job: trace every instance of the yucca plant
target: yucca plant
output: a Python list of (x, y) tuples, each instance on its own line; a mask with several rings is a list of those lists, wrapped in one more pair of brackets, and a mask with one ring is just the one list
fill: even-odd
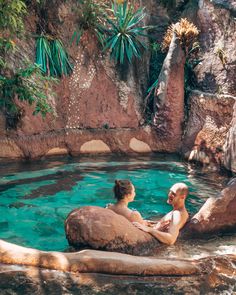
[(52, 40), (50, 44), (51, 52), (52, 59), (54, 63), (54, 68), (56, 72), (55, 76), (59, 76), (60, 77), (64, 75), (67, 76), (71, 74), (73, 69), (73, 68), (69, 60), (69, 58), (65, 48), (60, 40), (56, 39), (54, 40)]
[(41, 70), (44, 74), (49, 75), (52, 73), (55, 73), (55, 69), (54, 64), (52, 57), (50, 44), (48, 38), (44, 37), (46, 36), (41, 36), (37, 39), (36, 44), (36, 64), (39, 65), (39, 66)]
[(127, 0), (122, 4), (112, 5), (113, 18), (106, 18), (110, 28), (105, 30), (108, 36), (105, 42), (105, 46), (104, 50), (109, 49), (111, 50), (111, 58), (120, 63), (121, 64), (125, 63), (127, 60), (131, 63), (133, 57), (141, 58), (142, 50), (147, 48), (145, 44), (141, 39), (142, 36), (147, 37), (145, 30), (149, 27), (140, 25), (142, 21), (145, 17), (145, 12), (143, 7), (135, 11), (133, 5), (129, 5)]
[(69, 61), (68, 55), (61, 41), (57, 39), (54, 40), (42, 35), (37, 39), (36, 44), (36, 64), (38, 64), (41, 69), (42, 72), (46, 75), (50, 75), (56, 77), (60, 77), (64, 75), (70, 75), (72, 71), (72, 66), (70, 62)]

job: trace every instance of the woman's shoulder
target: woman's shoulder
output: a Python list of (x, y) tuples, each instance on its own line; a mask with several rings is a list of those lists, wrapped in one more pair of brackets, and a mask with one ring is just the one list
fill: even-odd
[(141, 219), (142, 221), (142, 216), (141, 215), (137, 210), (133, 210), (129, 209), (130, 211), (130, 218), (132, 222), (135, 221), (140, 222)]

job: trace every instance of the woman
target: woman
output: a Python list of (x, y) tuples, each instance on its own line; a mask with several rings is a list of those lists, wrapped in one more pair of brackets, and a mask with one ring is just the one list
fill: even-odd
[(118, 214), (123, 216), (132, 222), (138, 222), (145, 225), (149, 225), (149, 222), (144, 220), (143, 219), (141, 215), (138, 211), (134, 211), (128, 208), (128, 204), (134, 200), (135, 194), (135, 189), (132, 183), (128, 180), (115, 180), (115, 185), (113, 189), (114, 193), (114, 196), (117, 201), (115, 204), (109, 204), (108, 203), (107, 208), (113, 211)]

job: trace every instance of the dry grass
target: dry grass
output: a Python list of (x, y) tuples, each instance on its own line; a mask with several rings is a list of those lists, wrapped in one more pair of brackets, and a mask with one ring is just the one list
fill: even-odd
[(173, 32), (175, 32), (180, 41), (182, 47), (187, 53), (190, 48), (191, 50), (192, 45), (196, 40), (196, 39), (200, 32), (196, 26), (185, 18), (182, 18), (179, 22), (175, 24), (171, 24), (168, 28), (163, 40), (162, 45), (162, 50), (164, 51), (168, 50), (169, 47), (173, 36)]

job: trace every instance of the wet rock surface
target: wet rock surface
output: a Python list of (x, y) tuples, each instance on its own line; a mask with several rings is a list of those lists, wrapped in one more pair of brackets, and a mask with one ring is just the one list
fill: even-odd
[[(32, 267), (9, 265), (0, 264), (0, 288), (1, 295), (17, 294), (18, 295), (39, 295), (43, 294), (58, 295), (81, 294), (87, 295), (94, 294), (102, 295), (103, 294), (119, 294), (124, 295), (129, 294), (133, 295), (158, 294), (190, 294), (194, 295), (205, 294), (220, 294), (235, 291), (235, 276), (226, 277), (225, 275), (215, 273), (214, 269), (209, 270), (208, 274), (189, 276), (180, 276), (177, 278), (174, 276), (153, 276), (149, 277), (145, 276), (139, 276), (111, 275), (91, 273), (92, 274), (76, 274)], [(228, 268), (229, 271), (233, 271), (233, 269)], [(226, 267), (228, 267), (226, 262)]]
[(84, 246), (94, 249), (101, 249), (109, 251), (114, 251), (137, 255), (142, 255), (150, 253), (155, 248), (159, 245), (159, 242), (150, 235), (138, 229), (124, 217), (115, 213), (111, 210), (93, 206), (89, 206), (73, 210), (68, 216), (65, 222), (65, 228), (66, 234), (69, 244), (77, 248), (86, 247)]

